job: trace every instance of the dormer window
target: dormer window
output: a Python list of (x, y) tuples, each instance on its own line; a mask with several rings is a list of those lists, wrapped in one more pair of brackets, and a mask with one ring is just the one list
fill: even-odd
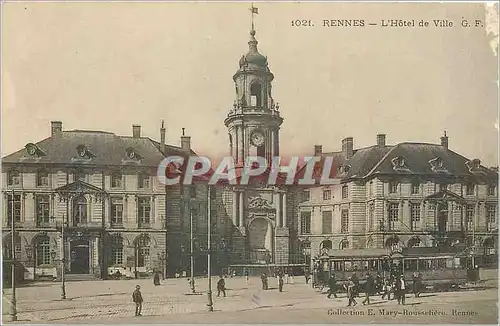
[(26, 152), (27, 152), (29, 156), (34, 157), (39, 157), (45, 155), (36, 145), (32, 143), (29, 143), (25, 145)]
[(80, 145), (76, 147), (77, 155), (77, 159), (89, 159), (95, 156), (85, 145)]
[(475, 193), (475, 185), (472, 183), (468, 183), (466, 186), (466, 195), (474, 195)]
[(444, 165), (443, 161), (440, 157), (436, 157), (428, 162), (430, 164), (431, 168), (432, 171), (436, 173), (448, 173), (448, 171), (446, 167)]
[(127, 159), (132, 160), (140, 160), (141, 158), (141, 157), (135, 149), (131, 147), (130, 147), (126, 149), (126, 155)]
[(402, 157), (396, 157), (391, 160), (392, 165), (394, 170), (400, 172), (409, 172), (410, 170), (406, 163), (405, 159)]
[(8, 172), (8, 185), (20, 185), (21, 183), (21, 177), (19, 171), (15, 170), (12, 170)]
[(121, 188), (122, 186), (122, 175), (118, 172), (116, 172), (111, 175), (111, 187), (114, 188)]
[(465, 163), (470, 172), (476, 174), (485, 174), (485, 170), (484, 172), (481, 168), (481, 161), (478, 159), (474, 159), (471, 161), (469, 161)]
[(343, 174), (348, 174), (351, 167), (350, 165), (343, 165), (341, 166), (340, 167), (340, 173)]
[(49, 186), (49, 173), (45, 170), (42, 169), (37, 171), (37, 178), (36, 176), (37, 187), (45, 187)]

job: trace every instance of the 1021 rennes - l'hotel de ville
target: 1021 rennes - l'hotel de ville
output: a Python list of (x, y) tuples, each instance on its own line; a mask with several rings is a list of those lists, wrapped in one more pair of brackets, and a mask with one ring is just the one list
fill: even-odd
[[(321, 145), (311, 146), (311, 156), (332, 157), (341, 184), (308, 186), (253, 184), (245, 186), (222, 185), (211, 188), (213, 267), (215, 271), (231, 266), (294, 266), (301, 270), (323, 251), (358, 248), (384, 248), (398, 244), (403, 247), (446, 247), (460, 245), (475, 251), (477, 264), (495, 264), (497, 259), (498, 169), (482, 166), (479, 158), (467, 158), (451, 150), (452, 144), (447, 135), (436, 135), (436, 144), (407, 142), (388, 145), (385, 134), (373, 135), (373, 146), (355, 149), (353, 137), (338, 140), (337, 152), (324, 152)], [(189, 136), (182, 134), (179, 147), (165, 143), (166, 126), (159, 124), (159, 141), (141, 136), (141, 127), (133, 124), (131, 135), (120, 136), (111, 132), (83, 130), (64, 130), (62, 121), (51, 121), (49, 138), (31, 141), (18, 151), (3, 158), (3, 257), (8, 259), (12, 253), (11, 224), (15, 220), (15, 253), (23, 268), (25, 280), (57, 276), (62, 251), (67, 273), (103, 278), (119, 270), (122, 275), (144, 277), (156, 270), (163, 271), (169, 276), (189, 270), (191, 217), (194, 237), (195, 273), (200, 276), (206, 272), (207, 224), (207, 184), (164, 186), (156, 177), (158, 165), (166, 157), (196, 155)], [(235, 162), (243, 162), (247, 156), (265, 156), (268, 160), (279, 155), (280, 142), (279, 135), (284, 113), (272, 96), (273, 76), (266, 57), (259, 53), (255, 30), (251, 28), (247, 52), (239, 59), (239, 68), (233, 76), (237, 96), (224, 122), (229, 134), (228, 145)], [(64, 241), (60, 236), (64, 220)]]

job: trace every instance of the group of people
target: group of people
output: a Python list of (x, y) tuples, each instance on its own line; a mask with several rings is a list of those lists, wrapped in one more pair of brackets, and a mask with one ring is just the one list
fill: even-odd
[[(382, 299), (386, 298), (391, 301), (391, 294), (393, 295), (393, 299), (397, 299), (399, 304), (405, 304), (405, 296), (408, 289), (407, 283), (403, 275), (394, 275), (394, 274), (384, 279), (379, 273), (375, 276), (368, 274), (366, 276), (365, 282), (362, 289), (356, 274), (352, 274), (344, 283), (343, 286), (347, 293), (348, 302), (348, 306), (354, 306), (358, 303), (355, 298), (359, 296), (360, 291), (363, 290), (365, 294), (365, 298), (362, 302), (363, 305), (370, 304), (370, 296), (377, 294), (381, 295)], [(415, 273), (413, 276), (412, 291), (416, 297), (419, 297), (422, 289), (422, 275)], [(337, 299), (337, 286), (335, 276), (333, 273), (328, 282), (327, 298), (331, 298), (332, 294)]]

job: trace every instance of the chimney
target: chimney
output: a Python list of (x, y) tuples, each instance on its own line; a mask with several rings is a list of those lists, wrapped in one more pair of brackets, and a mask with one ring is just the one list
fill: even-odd
[(350, 159), (353, 155), (353, 139), (352, 137), (348, 137), (342, 140), (342, 152), (346, 160)]
[(190, 142), (191, 137), (189, 136), (185, 136), (185, 128), (182, 128), (181, 145), (181, 149), (184, 151), (188, 153), (190, 153), (191, 147), (191, 140)]
[(315, 145), (314, 148), (314, 155), (317, 156), (321, 156), (322, 154), (322, 145)]
[(52, 136), (56, 135), (60, 135), (62, 132), (62, 122), (60, 121), (51, 121), (51, 134)]
[(140, 138), (141, 136), (141, 126), (139, 125), (134, 125), (132, 126), (133, 130), (133, 138)]
[(446, 133), (446, 131), (444, 131), (444, 136), (441, 137), (441, 146), (446, 147), (444, 148), (448, 149), (448, 137)]
[(165, 153), (165, 136), (166, 132), (164, 126), (164, 120), (162, 120), (162, 122), (160, 130), (160, 151), (163, 153)]
[(385, 147), (386, 145), (386, 135), (384, 134), (378, 134), (377, 137), (377, 146), (381, 148)]

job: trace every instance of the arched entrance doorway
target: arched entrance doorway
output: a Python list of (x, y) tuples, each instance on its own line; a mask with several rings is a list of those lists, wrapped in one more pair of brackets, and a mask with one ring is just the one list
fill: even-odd
[(256, 218), (252, 220), (249, 226), (249, 245), (251, 253), (251, 258), (254, 262), (263, 263), (270, 263), (272, 259), (272, 254), (273, 250), (272, 245), (272, 227), (267, 219), (263, 218)]

